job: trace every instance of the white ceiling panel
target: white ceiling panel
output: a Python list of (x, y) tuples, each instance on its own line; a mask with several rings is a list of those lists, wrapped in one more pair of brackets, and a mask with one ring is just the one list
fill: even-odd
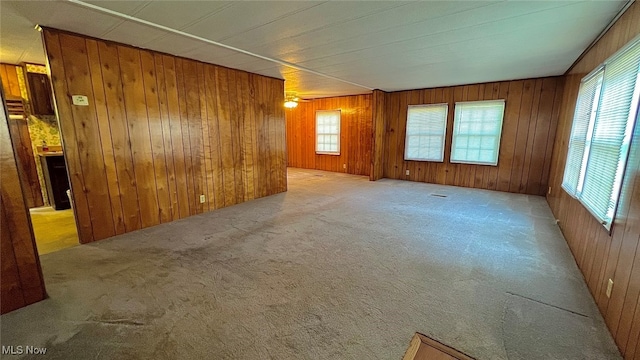
[[(173, 34), (165, 34), (157, 38), (152, 41), (144, 43), (141, 47), (156, 50), (179, 56), (188, 57), (187, 54), (191, 54), (195, 51), (204, 48), (201, 52), (204, 53), (209, 54), (217, 50), (217, 46), (215, 48), (211, 45), (204, 44), (200, 41)], [(193, 59), (202, 60), (195, 58)]]
[(152, 3), (148, 1), (127, 0), (125, 1), (121, 0), (117, 1), (111, 0), (103, 0), (99, 1), (89, 0), (84, 2), (94, 5), (128, 15), (133, 15), (145, 7)]
[[(96, 12), (87, 8), (81, 7), (68, 2), (52, 1), (1, 1), (2, 11), (6, 8), (13, 8), (19, 16), (23, 17), (32, 23), (31, 29), (36, 24), (84, 34), (90, 36), (99, 37), (114, 26), (122, 22), (122, 20), (116, 17)], [(14, 36), (12, 31), (7, 34), (3, 32), (2, 36), (10, 37)]]
[(0, 35), (15, 32), (13, 36), (0, 36), (0, 62), (13, 64), (17, 64), (23, 61), (40, 63), (44, 58), (44, 52), (41, 44), (40, 33), (34, 29), (32, 22), (16, 13), (15, 9), (3, 6), (0, 2)]
[[(368, 18), (373, 14), (378, 14), (396, 8), (408, 6), (413, 3), (400, 1), (396, 2), (374, 1), (368, 2), (364, 5), (357, 1), (345, 1), (341, 2), (326, 2), (312, 8), (297, 12), (287, 17), (285, 21), (274, 21), (258, 27), (241, 34), (224, 38), (220, 40), (232, 46), (243, 48), (258, 46), (265, 48), (272, 48), (277, 41), (289, 43), (298, 42), (296, 38), (305, 35), (309, 35), (309, 39), (314, 39), (314, 34), (325, 29), (333, 29), (342, 24)], [(339, 34), (343, 36), (350, 34)]]
[(282, 68), (281, 71), (286, 80), (286, 91), (296, 91), (298, 96), (305, 99), (338, 96), (349, 94), (353, 95), (367, 93), (371, 91), (361, 87), (355, 86), (310, 73), (289, 68)]
[(58, 1), (0, 2), (0, 60), (15, 63), (21, 61), (44, 62), (40, 38), (33, 28), (36, 23), (47, 26), (142, 47), (274, 77), (285, 79), (286, 89), (306, 98), (366, 93), (375, 88), (388, 91), (535, 77), (562, 74), (617, 14), (627, 1), (424, 1), (420, 2), (380, 1), (337, 2), (315, 1), (90, 1), (90, 6), (59, 0)]
[(216, 12), (212, 15), (191, 26), (184, 29), (185, 32), (218, 41), (228, 37), (235, 36), (276, 21), (284, 21), (289, 16), (308, 9), (316, 7), (323, 3), (314, 1), (238, 1), (220, 11)]
[(174, 1), (154, 1), (135, 13), (135, 17), (175, 29), (181, 30), (217, 13), (231, 6), (233, 2), (217, 1), (185, 1), (177, 8)]
[[(162, 30), (142, 24), (128, 21), (124, 21), (98, 37), (108, 40), (117, 41), (140, 47), (147, 47), (145, 45), (166, 35), (166, 32)], [(120, 39), (127, 39), (127, 41), (123, 41)], [(176, 44), (181, 43), (178, 40)]]
[[(493, 22), (488, 22), (462, 29), (457, 29), (447, 32), (429, 35), (419, 38), (382, 45), (377, 47), (351, 51), (306, 62), (300, 62), (301, 65), (339, 76), (347, 75), (352, 70), (375, 66), (372, 70), (379, 71), (383, 68), (390, 67), (404, 68), (408, 66), (433, 63), (466, 57), (470, 54), (487, 54), (490, 62), (484, 65), (491, 67), (490, 61), (498, 54), (506, 51), (522, 53), (539, 53), (554, 54), (558, 48), (565, 50), (570, 49), (579, 53), (588, 45), (588, 41), (580, 43), (576, 41), (586, 31), (593, 31), (579, 26), (567, 27), (565, 23), (579, 24), (585, 22), (583, 12), (575, 11), (571, 5), (562, 8), (546, 11), (541, 14), (553, 12), (562, 16), (544, 16), (541, 20), (533, 21), (533, 15), (526, 15)], [(599, 21), (606, 21), (609, 17), (605, 13)], [(588, 6), (599, 6), (596, 1)], [(398, 57), (400, 51), (404, 56)], [(534, 32), (536, 36), (528, 36)], [(525, 44), (523, 38), (528, 38)]]
[[(312, 60), (322, 60), (334, 58), (334, 63), (340, 63), (342, 54), (353, 58), (369, 58), (374, 52), (378, 57), (390, 53), (397, 54), (418, 47), (430, 46), (432, 42), (438, 42), (441, 37), (446, 37), (449, 32), (456, 31), (453, 42), (467, 39), (471, 37), (476, 37), (475, 28), (482, 25), (488, 25), (503, 22), (505, 26), (492, 26), (499, 28), (503, 31), (511, 31), (520, 26), (527, 14), (542, 7), (532, 2), (513, 2), (508, 5), (510, 12), (495, 4), (430, 19), (426, 21), (395, 27), (346, 39), (339, 39), (335, 41), (316, 44), (312, 50), (302, 49), (296, 57), (306, 57), (306, 59), (298, 59), (301, 64), (312, 67), (319, 66), (318, 62)], [(557, 2), (542, 2), (546, 8), (553, 7), (560, 9), (568, 4), (561, 5)], [(549, 22), (545, 16), (528, 16), (531, 18), (542, 23)], [(546, 15), (554, 15), (554, 10), (542, 13)], [(279, 54), (278, 56), (286, 57), (290, 54)], [(553, 19), (558, 23), (558, 18), (554, 16)], [(538, 27), (542, 30), (544, 24)], [(426, 8), (421, 11), (426, 13)]]
[[(494, 3), (478, 2), (457, 2), (438, 1), (434, 2), (414, 2), (392, 7), (368, 14), (363, 10), (368, 7), (364, 6), (354, 14), (352, 14), (353, 18), (330, 26), (320, 27), (311, 31), (303, 31), (296, 35), (277, 41), (254, 42), (255, 47), (248, 47), (251, 51), (272, 56), (276, 56), (293, 61), (305, 61), (324, 56), (340, 51), (345, 51), (374, 46), (385, 42), (379, 36), (385, 32), (390, 33), (393, 41), (408, 35), (407, 31), (401, 32), (394, 30), (405, 27), (415, 23), (428, 23), (432, 20), (448, 15), (461, 13), (475, 9), (480, 9)], [(238, 37), (228, 40), (230, 45), (240, 44)], [(328, 15), (326, 19), (332, 19)]]

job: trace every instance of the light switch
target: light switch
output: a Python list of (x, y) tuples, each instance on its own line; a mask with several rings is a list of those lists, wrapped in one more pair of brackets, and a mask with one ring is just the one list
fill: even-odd
[(80, 106), (88, 106), (89, 104), (88, 97), (83, 95), (72, 95), (72, 101), (73, 105)]

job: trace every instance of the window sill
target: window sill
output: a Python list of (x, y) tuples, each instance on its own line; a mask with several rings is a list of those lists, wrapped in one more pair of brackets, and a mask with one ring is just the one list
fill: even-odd
[(450, 163), (455, 164), (462, 164), (473, 165), (488, 166), (492, 166), (496, 167), (498, 166), (497, 162), (495, 163), (485, 163), (481, 162), (463, 161), (458, 161), (450, 160)]

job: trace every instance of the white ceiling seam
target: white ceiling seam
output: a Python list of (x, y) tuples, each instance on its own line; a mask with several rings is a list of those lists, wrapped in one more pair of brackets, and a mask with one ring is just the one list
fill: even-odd
[(149, 21), (98, 6), (78, 0), (65, 0), (68, 2), (86, 8), (144, 25), (186, 37), (216, 46), (234, 51), (295, 69), (330, 79), (348, 84), (368, 90), (372, 90), (375, 88), (346, 80), (330, 75), (326, 74), (301, 66), (285, 61), (265, 56), (231, 46), (212, 40), (175, 29)]
[(307, 8), (300, 9), (287, 13), (280, 15), (280, 16), (270, 20), (266, 23), (254, 26), (246, 29), (242, 32), (227, 36), (220, 39), (222, 41), (248, 32), (273, 23), (285, 18), (296, 14), (305, 11), (312, 9), (323, 4), (328, 3), (327, 1), (315, 4)]
[[(123, 20), (118, 23), (116, 23), (109, 28), (101, 34), (101, 38), (108, 34), (108, 33), (112, 31), (119, 26), (125, 21)], [(146, 7), (151, 3), (149, 2), (142, 4), (135, 9), (133, 13), (135, 14), (137, 13)]]
[[(203, 15), (179, 27), (177, 30), (183, 30), (193, 25), (209, 18), (230, 7), (232, 4), (231, 2), (219, 8), (212, 12), (203, 14)], [(141, 46), (147, 46), (147, 45), (170, 36), (170, 34), (164, 34), (153, 40), (146, 42)], [(143, 8), (136, 12), (132, 15), (137, 15)]]

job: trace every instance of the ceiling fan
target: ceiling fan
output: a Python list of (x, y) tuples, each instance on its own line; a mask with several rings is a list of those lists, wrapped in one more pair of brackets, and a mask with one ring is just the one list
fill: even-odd
[(291, 109), (297, 107), (298, 103), (301, 102), (307, 102), (310, 100), (305, 100), (298, 97), (295, 91), (288, 91), (286, 92), (285, 93), (285, 99), (284, 106), (287, 108)]

